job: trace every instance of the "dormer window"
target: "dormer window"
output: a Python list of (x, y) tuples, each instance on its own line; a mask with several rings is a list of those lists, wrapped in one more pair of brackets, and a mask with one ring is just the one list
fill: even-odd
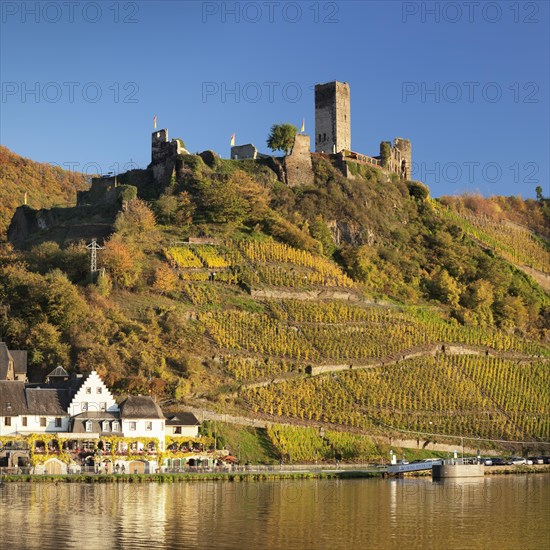
[(113, 421), (112, 424), (112, 431), (114, 432), (118, 432), (120, 430), (119, 426), (119, 422), (117, 421)]
[(105, 432), (109, 432), (110, 430), (109, 422), (108, 421), (104, 421), (103, 424), (103, 431)]
[(86, 432), (92, 432), (92, 423), (89, 419), (87, 422), (86, 420), (85, 426)]

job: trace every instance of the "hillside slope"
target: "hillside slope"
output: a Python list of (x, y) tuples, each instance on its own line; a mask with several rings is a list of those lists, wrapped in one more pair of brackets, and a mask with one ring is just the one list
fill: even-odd
[[(356, 168), (353, 180), (344, 177), (328, 158), (314, 155), (315, 186), (290, 188), (279, 182), (270, 162), (226, 161), (210, 156), (185, 155), (167, 187), (154, 189), (146, 170), (119, 178), (148, 200), (131, 199), (113, 221), (114, 233), (104, 241), (98, 262), (105, 272), (91, 285), (86, 272), (89, 259), (83, 242), (57, 239), (57, 230), (43, 231), (34, 247), (19, 251), (4, 246), (0, 266), (0, 329), (13, 348), (28, 348), (35, 373), (59, 364), (84, 373), (94, 368), (119, 392), (152, 393), (176, 408), (184, 405), (308, 426), (325, 425), (332, 430), (354, 432), (420, 431), (499, 439), (548, 440), (550, 433), (548, 413), (550, 297), (536, 282), (470, 234), (467, 218), (448, 214), (421, 183), (405, 181), (365, 166)], [(505, 244), (521, 256), (522, 242)]]
[(72, 172), (44, 163), (38, 163), (18, 155), (4, 146), (0, 146), (0, 239), (5, 239), (5, 233), (16, 208), (24, 203), (26, 193), (27, 195), (27, 203), (34, 208), (47, 208), (56, 205), (74, 205), (76, 201), (76, 190), (85, 190), (88, 186), (85, 175), (77, 172)]

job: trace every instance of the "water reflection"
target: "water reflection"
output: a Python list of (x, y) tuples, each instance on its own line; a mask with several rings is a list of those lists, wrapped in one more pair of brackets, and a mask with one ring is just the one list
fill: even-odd
[(549, 548), (550, 486), (548, 475), (443, 480), (434, 483), (428, 478), (385, 480), (323, 480), (247, 482), (193, 482), (170, 484), (6, 484), (0, 487), (0, 527), (2, 534), (2, 548), (60, 548), (69, 549), (92, 545), (111, 548), (257, 548), (272, 549), (425, 548), (481, 549), (492, 548)]

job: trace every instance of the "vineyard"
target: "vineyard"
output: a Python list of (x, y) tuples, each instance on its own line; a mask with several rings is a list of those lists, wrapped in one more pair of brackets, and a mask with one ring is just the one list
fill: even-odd
[(375, 460), (380, 458), (380, 454), (375, 444), (368, 437), (329, 430), (321, 433), (316, 429), (290, 426), (274, 425), (267, 428), (267, 434), (273, 445), (284, 459), (291, 462), (322, 460), (328, 461), (335, 459), (349, 461), (361, 459)]
[(439, 355), (434, 358), (411, 359), (394, 366), (381, 367), (360, 371), (348, 371), (342, 374), (303, 378), (268, 386), (243, 389), (241, 394), (253, 412), (319, 422), (326, 422), (354, 428), (371, 429), (392, 427), (399, 429), (451, 435), (456, 434), (473, 437), (488, 437), (508, 439), (536, 439), (547, 440), (550, 436), (550, 420), (548, 413), (550, 402), (550, 372), (547, 362), (518, 363), (498, 358), (467, 356), (448, 357)]
[(284, 375), (290, 373), (301, 372), (305, 372), (305, 366), (296, 361), (288, 361), (269, 358), (261, 360), (255, 358), (232, 355), (223, 357), (223, 367), (229, 375), (239, 381), (247, 381), (265, 378), (271, 378)]
[[(266, 307), (269, 313), (255, 313), (232, 310), (202, 313), (200, 319), (220, 348), (308, 362), (349, 361), (358, 362), (382, 358), (402, 353), (408, 349), (440, 343), (457, 343), (484, 347), (499, 351), (514, 351), (534, 355), (550, 355), (548, 348), (537, 342), (522, 339), (496, 330), (477, 327), (467, 327), (445, 320), (426, 310), (417, 309), (405, 310), (372, 306), (355, 306), (340, 302), (301, 302), (296, 300), (268, 301)], [(289, 370), (265, 371), (263, 362), (259, 361), (256, 367), (239, 368), (233, 371), (237, 379), (254, 379), (281, 373)]]
[(313, 286), (352, 287), (353, 282), (339, 267), (325, 258), (273, 241), (247, 242), (240, 245), (232, 244), (222, 247), (207, 245), (181, 246), (173, 246), (163, 249), (164, 256), (172, 268), (176, 269), (183, 280), (198, 282), (211, 279), (209, 270), (220, 270), (216, 275), (216, 280), (234, 284), (240, 283), (250, 288), (269, 286), (274, 287), (309, 288)]
[(441, 215), (460, 226), (467, 234), (498, 252), (502, 257), (511, 262), (533, 268), (550, 275), (550, 248), (526, 229), (510, 222), (500, 222), (486, 216), (477, 216), (466, 212), (459, 215), (450, 209), (438, 205), (437, 209)]
[[(317, 280), (314, 282), (333, 286), (352, 287), (354, 282), (337, 266), (326, 259), (312, 254), (303, 250), (296, 249), (284, 244), (278, 243), (274, 241), (260, 242), (255, 241), (246, 243), (241, 246), (241, 250), (245, 258), (255, 264), (277, 263), (290, 264), (290, 267), (299, 266), (309, 268), (309, 274), (316, 274)], [(282, 284), (280, 283), (266, 283), (269, 284)], [(272, 273), (272, 279), (276, 279)]]
[(164, 250), (165, 257), (172, 266), (176, 268), (197, 268), (203, 265), (201, 261), (189, 248), (181, 247), (170, 247)]
[[(220, 308), (224, 303), (224, 292), (218, 284), (190, 282), (183, 285), (182, 291), (198, 310), (198, 319), (219, 350), (218, 364), (228, 377), (242, 384), (237, 397), (251, 413), (315, 423), (339, 425), (346, 429), (378, 432), (390, 429), (505, 439), (544, 439), (550, 437), (550, 422), (547, 416), (550, 397), (546, 389), (550, 381), (548, 365), (543, 358), (550, 356), (548, 345), (491, 327), (465, 326), (428, 307), (383, 306), (338, 300), (312, 301), (291, 299), (255, 301), (253, 306), (226, 305)], [(269, 241), (240, 244), (217, 252), (212, 246), (210, 251), (225, 262), (219, 274), (252, 287), (272, 286), (303, 287), (312, 284), (350, 286), (346, 277), (334, 264), (310, 254)], [(268, 435), (274, 447), (290, 460), (328, 459), (337, 455), (353, 460), (360, 456), (373, 456), (377, 452), (368, 439), (354, 434), (335, 432), (319, 435), (316, 429), (277, 426), (269, 428)], [(505, 357), (437, 354), (405, 359), (408, 350), (419, 353), (450, 344), (472, 346), (480, 352), (484, 349)], [(328, 375), (317, 369), (318, 376), (309, 376), (313, 366), (344, 365), (351, 367)], [(207, 262), (197, 249), (192, 252), (205, 270)], [(533, 360), (521, 363), (509, 357), (531, 356)], [(195, 268), (179, 269), (180, 276), (199, 271)]]

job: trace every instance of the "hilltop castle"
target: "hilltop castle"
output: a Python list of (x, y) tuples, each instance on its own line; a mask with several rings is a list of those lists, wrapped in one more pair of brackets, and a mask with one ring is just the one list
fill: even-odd
[[(344, 82), (333, 81), (323, 84), (315, 84), (315, 152), (311, 152), (310, 136), (303, 133), (296, 134), (291, 152), (280, 160), (277, 176), (288, 185), (292, 187), (300, 185), (313, 185), (314, 181), (312, 162), (312, 154), (328, 155), (347, 177), (354, 178), (348, 166), (348, 162), (370, 165), (389, 172), (398, 174), (401, 179), (408, 180), (411, 176), (411, 144), (409, 140), (396, 138), (393, 143), (385, 141), (381, 142), (379, 156), (373, 157), (354, 152), (351, 147), (351, 119), (350, 86)], [(150, 174), (156, 185), (162, 187), (168, 184), (172, 176), (178, 169), (178, 156), (189, 154), (182, 140), (178, 139), (169, 139), (167, 128), (152, 132)], [(117, 177), (112, 175), (93, 179), (91, 189), (78, 193), (78, 204), (101, 203), (112, 203), (120, 196), (121, 189), (117, 187)], [(262, 154), (252, 143), (231, 146), (231, 159), (236, 160), (250, 159), (255, 160), (272, 158), (272, 155)], [(118, 186), (124, 179), (119, 177)]]
[[(315, 153), (320, 154), (335, 155), (340, 161), (348, 177), (352, 176), (347, 170), (345, 161), (367, 164), (398, 174), (401, 179), (406, 180), (411, 179), (411, 171), (412, 161), (410, 141), (402, 138), (396, 138), (393, 143), (386, 141), (381, 142), (379, 156), (373, 157), (353, 152), (351, 146), (351, 118), (350, 85), (345, 82), (334, 81), (323, 84), (315, 84)], [(285, 161), (291, 168), (297, 162), (303, 167), (304, 163), (308, 164), (305, 156), (309, 154), (310, 144), (310, 137), (304, 134), (298, 134), (292, 151)], [(258, 152), (253, 144), (232, 146), (231, 151), (231, 158), (236, 160), (243, 159), (256, 159), (268, 156)], [(291, 185), (301, 183), (308, 183), (303, 176), (299, 182), (295, 182), (293, 178), (287, 176), (287, 183)]]
[[(151, 153), (151, 162), (146, 169), (137, 169), (118, 174), (112, 174), (93, 178), (89, 190), (77, 192), (77, 209), (55, 208), (36, 211), (24, 205), (17, 209), (8, 228), (8, 239), (13, 242), (24, 240), (29, 234), (55, 227), (68, 239), (105, 238), (111, 231), (111, 221), (121, 207), (136, 195), (143, 197), (155, 197), (185, 169), (185, 156), (189, 154), (181, 139), (169, 139), (167, 128), (152, 132)], [(315, 152), (311, 151), (310, 135), (298, 133), (295, 137), (291, 152), (287, 156), (279, 157), (260, 153), (253, 144), (236, 145), (231, 148), (231, 160), (251, 159), (264, 162), (274, 171), (278, 179), (290, 187), (314, 185), (315, 180), (312, 159), (317, 155), (326, 156), (348, 178), (353, 179), (357, 173), (353, 165), (373, 166), (386, 172), (397, 174), (401, 180), (411, 180), (411, 143), (408, 139), (397, 138), (392, 142), (384, 141), (380, 143), (380, 154), (374, 157), (354, 152), (351, 145), (351, 118), (350, 87), (348, 83), (334, 81), (323, 84), (315, 84)], [(215, 165), (217, 155), (212, 151), (205, 151), (199, 154), (208, 165)], [(83, 223), (82, 218), (87, 216), (89, 223)]]

